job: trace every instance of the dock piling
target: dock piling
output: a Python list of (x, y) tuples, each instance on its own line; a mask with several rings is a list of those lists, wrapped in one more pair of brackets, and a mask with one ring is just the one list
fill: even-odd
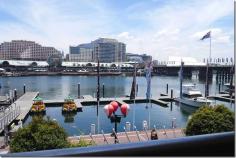
[(17, 91), (18, 90), (14, 89), (14, 99), (16, 102), (17, 98)]
[(104, 82), (102, 86), (103, 98), (105, 98), (105, 87)]
[(80, 98), (80, 83), (78, 83), (78, 98)]
[(221, 84), (219, 82), (218, 89), (219, 94), (221, 89)]
[(25, 95), (26, 89), (26, 85), (24, 83), (23, 88), (23, 92)]
[(173, 89), (171, 89), (171, 99), (173, 99)]
[(168, 84), (166, 84), (166, 94), (168, 94)]

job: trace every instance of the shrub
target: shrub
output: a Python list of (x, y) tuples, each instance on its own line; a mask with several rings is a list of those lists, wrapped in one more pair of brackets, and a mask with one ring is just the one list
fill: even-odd
[(33, 151), (40, 150), (53, 149), (60, 148), (69, 147), (69, 144), (67, 140), (67, 135), (64, 129), (58, 125), (58, 123), (49, 119), (45, 120), (41, 117), (34, 117), (31, 123), (25, 127), (18, 130), (15, 134), (13, 139), (11, 140), (10, 145), (10, 151), (12, 152), (16, 152)]
[(83, 139), (80, 139), (79, 142), (71, 143), (70, 142), (70, 147), (85, 147), (93, 145), (94, 145), (96, 144), (92, 141), (88, 141)]
[(234, 113), (232, 112), (227, 108), (222, 105), (218, 105), (214, 107), (206, 106), (204, 106), (198, 109), (192, 116), (192, 118), (188, 121), (186, 129), (186, 135), (195, 135), (212, 133), (216, 133), (229, 131), (233, 131), (234, 129)]

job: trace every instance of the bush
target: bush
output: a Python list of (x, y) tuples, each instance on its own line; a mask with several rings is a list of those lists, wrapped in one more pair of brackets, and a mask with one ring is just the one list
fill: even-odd
[(233, 131), (234, 129), (234, 113), (232, 112), (227, 108), (222, 105), (218, 105), (214, 107), (204, 106), (200, 108), (193, 114), (191, 119), (188, 121), (186, 129), (186, 135), (195, 135), (212, 133), (216, 133), (229, 131)]
[(60, 148), (69, 147), (69, 144), (67, 140), (67, 135), (64, 129), (58, 125), (58, 123), (49, 119), (45, 120), (41, 117), (34, 117), (31, 123), (25, 127), (18, 130), (15, 134), (13, 139), (11, 140), (10, 145), (10, 151), (13, 152), (18, 152), (33, 151), (40, 150), (53, 149)]
[(70, 147), (85, 147), (93, 145), (94, 145), (96, 144), (92, 141), (87, 141), (83, 139), (80, 139), (79, 142), (70, 143)]

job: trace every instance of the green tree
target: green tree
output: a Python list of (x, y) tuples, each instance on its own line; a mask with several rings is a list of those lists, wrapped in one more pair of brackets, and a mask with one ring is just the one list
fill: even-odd
[(189, 121), (188, 121), (186, 129), (186, 135), (196, 135), (212, 133), (216, 133), (229, 131), (233, 131), (234, 129), (234, 113), (229, 110), (229, 109), (222, 105), (218, 105), (214, 107), (206, 106), (204, 106), (200, 108), (194, 113)]
[(16, 152), (33, 151), (40, 150), (53, 149), (60, 148), (69, 147), (70, 145), (67, 140), (67, 135), (64, 129), (58, 125), (58, 123), (49, 119), (45, 120), (41, 117), (34, 117), (31, 123), (23, 128), (19, 129), (14, 136), (10, 143), (10, 151), (12, 152)]

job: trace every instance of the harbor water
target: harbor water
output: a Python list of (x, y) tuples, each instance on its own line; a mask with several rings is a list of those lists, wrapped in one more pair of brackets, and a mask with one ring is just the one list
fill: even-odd
[[(40, 95), (43, 99), (63, 99), (67, 96), (70, 95), (76, 98), (78, 94), (77, 84), (80, 83), (81, 88), (80, 93), (82, 95), (90, 95), (94, 96), (96, 93), (96, 76), (35, 76), (33, 77), (1, 77), (0, 80), (2, 87), (0, 91), (1, 95), (8, 93), (10, 89), (17, 89), (19, 95), (23, 93), (23, 85), (26, 84), (26, 91), (39, 91)], [(138, 130), (143, 130), (143, 121), (147, 121), (149, 128), (153, 128), (155, 124), (157, 129), (172, 128), (173, 120), (177, 128), (186, 126), (189, 116), (197, 109), (184, 105), (180, 105), (174, 102), (168, 104), (168, 107), (164, 107), (159, 105), (147, 103), (130, 104), (130, 110), (128, 116), (124, 118), (121, 118), (121, 122), (118, 125), (118, 131), (124, 131), (123, 127), (125, 126), (126, 122), (130, 122), (132, 130), (134, 124)], [(97, 125), (96, 106), (94, 105), (83, 107), (83, 112), (78, 112), (75, 114), (62, 114), (61, 107), (47, 107), (45, 117), (49, 116), (51, 119), (55, 120), (66, 130), (69, 135), (89, 134), (91, 129), (91, 124), (95, 124), (97, 130)], [(102, 82), (105, 86), (105, 97), (119, 97), (129, 95), (132, 81), (132, 77), (118, 76), (101, 76), (101, 97), (102, 95)], [(179, 96), (179, 78), (174, 76), (173, 77), (161, 76), (152, 76), (151, 93), (153, 98), (160, 96), (160, 93), (166, 93), (166, 84), (168, 84), (170, 95), (170, 89), (174, 90), (174, 96)], [(110, 119), (106, 116), (103, 110), (103, 104), (99, 108), (99, 130), (102, 130), (106, 133), (111, 132), (114, 127), (114, 123), (111, 123)], [(138, 91), (138, 96), (144, 97), (146, 92), (146, 81), (145, 77), (139, 76), (137, 77)], [(200, 81), (195, 78), (188, 79), (184, 79), (184, 83), (195, 83), (204, 95), (204, 88), (205, 86), (204, 81)], [(210, 95), (214, 95), (218, 93), (218, 85), (214, 77), (211, 83), (210, 81)], [(227, 107), (232, 110), (234, 109), (234, 105), (226, 102), (218, 101), (213, 101), (217, 104), (223, 104)], [(24, 124), (28, 124), (32, 119), (30, 115)], [(224, 86), (220, 87), (223, 91)]]

